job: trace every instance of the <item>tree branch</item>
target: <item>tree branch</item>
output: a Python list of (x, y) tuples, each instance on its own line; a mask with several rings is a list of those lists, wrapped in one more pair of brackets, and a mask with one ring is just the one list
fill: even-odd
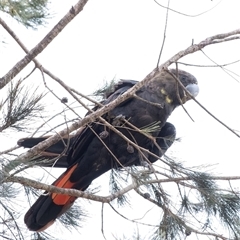
[[(124, 188), (108, 196), (101, 196), (87, 193), (76, 189), (72, 189), (62, 188), (51, 185), (45, 184), (38, 181), (32, 180), (27, 178), (15, 176), (10, 176), (10, 175), (4, 179), (3, 182), (10, 182), (19, 183), (25, 186), (32, 187), (38, 189), (44, 190), (50, 193), (54, 193), (63, 194), (76, 197), (79, 197), (99, 202), (105, 203), (109, 203), (120, 196), (140, 186), (149, 184), (158, 183), (162, 183), (177, 182), (193, 180), (189, 177), (184, 177), (165, 179), (155, 179), (144, 181), (133, 181), (132, 184), (131, 184)], [(240, 176), (225, 176), (221, 177), (215, 176), (217, 177), (211, 177), (212, 180), (240, 180)]]
[[(42, 41), (41, 41), (21, 60), (4, 76), (0, 79), (0, 89), (1, 89), (8, 83), (25, 67), (40, 53), (48, 46), (48, 44), (52, 42), (52, 41), (64, 28), (77, 14), (83, 10), (83, 8), (88, 1), (89, 0), (80, 0), (75, 6), (70, 9), (70, 10), (57, 24), (44, 38)], [(1, 19), (0, 21), (1, 25), (3, 22)]]
[[(240, 34), (240, 29), (238, 29), (227, 33), (215, 35), (202, 41), (198, 44), (191, 45), (191, 46), (184, 50), (183, 50), (176, 54), (167, 61), (156, 68), (150, 73), (140, 82), (135, 85), (130, 89), (108, 104), (105, 105), (94, 112), (86, 116), (85, 118), (74, 123), (67, 128), (50, 137), (46, 140), (40, 143), (21, 155), (17, 159), (18, 163), (16, 162), (12, 167), (10, 162), (5, 168), (5, 171), (8, 172), (12, 170), (12, 169), (22, 163), (26, 162), (34, 156), (45, 149), (52, 145), (58, 141), (64, 136), (77, 129), (89, 123), (94, 121), (98, 118), (104, 114), (108, 112), (127, 99), (133, 96), (136, 91), (140, 89), (143, 85), (152, 79), (163, 70), (168, 68), (171, 64), (177, 62), (181, 58), (187, 55), (198, 51), (209, 45), (217, 43), (216, 40), (220, 40), (222, 42), (227, 39), (240, 39), (240, 36), (235, 36)], [(229, 37), (234, 36), (233, 38)]]

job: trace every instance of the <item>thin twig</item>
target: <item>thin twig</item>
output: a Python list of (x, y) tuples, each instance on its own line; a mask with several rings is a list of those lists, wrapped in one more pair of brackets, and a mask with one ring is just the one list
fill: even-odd
[(209, 65), (205, 65), (193, 64), (181, 62), (178, 61), (177, 63), (180, 64), (187, 66), (198, 67), (208, 68), (209, 67), (224, 67), (240, 62), (240, 60), (237, 60), (232, 62), (224, 64)]
[[(168, 208), (167, 208), (165, 204), (161, 204), (161, 206), (158, 201), (154, 200), (155, 199), (148, 198), (147, 200), (159, 207), (163, 209), (163, 211), (166, 211), (167, 213), (167, 215), (171, 215), (173, 218), (178, 219), (182, 222), (180, 223), (186, 228), (184, 229), (188, 229), (197, 234), (201, 235), (212, 236), (220, 238), (224, 240), (226, 240), (228, 239), (222, 236), (224, 235), (217, 234), (213, 232), (202, 232), (187, 225), (186, 222), (186, 221), (181, 220), (179, 216), (175, 214)], [(137, 189), (136, 188), (136, 192), (143, 197), (144, 197), (144, 194), (142, 193)]]
[(8, 149), (1, 152), (0, 151), (0, 155), (6, 154), (15, 150), (21, 147), (19, 146), (15, 146), (13, 147), (12, 147)]
[[(240, 36), (230, 38), (230, 36), (235, 36), (240, 33), (240, 29), (238, 29), (227, 33), (215, 35), (202, 41), (198, 44), (194, 44), (184, 50), (179, 52), (176, 54), (163, 64), (156, 68), (150, 73), (140, 82), (135, 85), (130, 89), (121, 95), (116, 99), (100, 108), (94, 112), (88, 115), (83, 119), (77, 122), (72, 124), (68, 129), (65, 129), (56, 134), (32, 148), (23, 154), (18, 158), (19, 163), (26, 161), (35, 155), (39, 152), (43, 150), (57, 142), (60, 138), (60, 136), (63, 136), (89, 123), (94, 121), (98, 118), (104, 114), (108, 112), (127, 99), (133, 96), (134, 93), (138, 90), (144, 85), (151, 80), (164, 69), (166, 69), (169, 65), (178, 61), (182, 57), (187, 55), (198, 51), (209, 45), (214, 44), (216, 39), (221, 40), (223, 43), (226, 39), (229, 40), (240, 39)], [(8, 165), (4, 170), (10, 171), (13, 166)]]
[[(180, 82), (179, 78), (178, 77), (178, 66), (176, 62), (177, 76), (178, 80), (176, 86), (177, 89), (176, 90), (177, 96), (179, 101), (181, 105), (181, 106), (190, 119), (194, 122), (193, 118), (191, 116), (188, 112), (186, 108), (184, 106), (179, 94), (179, 86), (178, 82)], [(173, 77), (176, 81), (176, 76), (174, 75), (169, 71), (166, 71)], [(184, 93), (185, 95), (185, 92)]]
[(104, 232), (103, 218), (104, 202), (103, 204), (102, 202), (101, 215), (101, 231), (104, 238), (106, 240), (106, 238)]
[(165, 41), (166, 39), (166, 33), (167, 29), (168, 17), (169, 10), (170, 0), (168, 0), (167, 10), (166, 15), (165, 25), (163, 39), (159, 55), (158, 57), (157, 66), (158, 67), (160, 60), (160, 59), (162, 55), (163, 50)]
[[(155, 179), (139, 182), (134, 181), (133, 183), (110, 195), (105, 197), (97, 195), (87, 193), (79, 190), (62, 188), (42, 183), (41, 182), (26, 178), (17, 176), (7, 175), (9, 176), (4, 178), (6, 179), (2, 179), (2, 182), (12, 182), (19, 183), (25, 186), (29, 186), (37, 189), (41, 189), (51, 193), (56, 193), (77, 197), (79, 197), (95, 201), (104, 203), (108, 203), (128, 192), (142, 185), (146, 185), (156, 183), (164, 183), (175, 182), (186, 181), (193, 180), (189, 177), (183, 177), (164, 179)], [(224, 181), (229, 180), (240, 180), (240, 176), (214, 176), (208, 179)]]
[(131, 222), (147, 226), (154, 227), (159, 227), (159, 225), (148, 224), (146, 223), (140, 222), (136, 220), (130, 219), (125, 216), (115, 209), (111, 203), (109, 203), (109, 205), (113, 210), (115, 212), (120, 216), (126, 220), (130, 221)]
[(211, 8), (205, 11), (198, 14), (192, 15), (187, 14), (183, 13), (180, 12), (173, 9), (172, 9), (160, 4), (160, 3), (155, 0), (154, 1), (155, 3), (164, 8), (166, 8), (170, 10), (171, 11), (184, 16), (189, 17), (197, 17), (206, 13), (212, 10), (219, 5), (222, 1), (222, 0), (220, 1), (215, 5)]
[(167, 70), (165, 71), (167, 71), (173, 76), (178, 83), (186, 92), (200, 107), (218, 122), (234, 134), (238, 137), (240, 138), (240, 135), (238, 134), (232, 129), (224, 123), (219, 119), (216, 117), (208, 110), (197, 100), (196, 99), (185, 87), (178, 78), (174, 77), (174, 75), (173, 75)]
[(144, 99), (135, 94), (133, 94), (133, 97), (141, 101), (148, 103), (150, 105), (158, 107), (162, 109), (163, 109), (163, 105), (159, 103), (151, 102)]
[[(88, 1), (89, 0), (78, 0), (80, 1), (67, 12), (67, 13), (56, 25), (29, 53), (12, 68), (6, 75), (1, 78), (0, 79), (0, 89), (1, 89), (8, 83), (25, 67), (40, 53), (47, 47), (49, 43), (51, 43), (54, 38), (65, 28), (67, 24), (77, 16), (83, 9), (83, 8)], [(3, 25), (4, 23), (0, 18), (0, 24)]]
[(216, 66), (220, 67), (225, 73), (238, 82), (239, 82), (237, 79), (228, 72), (220, 65), (217, 63), (212, 59), (202, 50), (201, 51), (204, 55), (206, 57), (212, 62), (215, 64), (216, 64)]

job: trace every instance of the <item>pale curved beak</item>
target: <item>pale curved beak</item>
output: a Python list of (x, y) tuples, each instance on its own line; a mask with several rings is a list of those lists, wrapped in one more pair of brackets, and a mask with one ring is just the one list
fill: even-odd
[(199, 93), (199, 86), (196, 84), (188, 84), (186, 87), (186, 88), (195, 98)]
[[(190, 83), (192, 84), (188, 84), (186, 87), (186, 88), (190, 94), (194, 97), (196, 97), (198, 95), (199, 91), (199, 86), (196, 84)], [(191, 97), (189, 97), (185, 92), (184, 96), (185, 95), (182, 100), (183, 104), (184, 103), (191, 99)]]

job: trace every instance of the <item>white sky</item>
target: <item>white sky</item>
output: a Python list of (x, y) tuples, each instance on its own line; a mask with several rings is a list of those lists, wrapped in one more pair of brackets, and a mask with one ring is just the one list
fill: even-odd
[[(155, 68), (162, 41), (166, 15), (166, 10), (157, 5), (153, 0), (101, 0), (89, 0), (84, 9), (37, 58), (46, 68), (77, 90), (83, 93), (90, 93), (100, 87), (103, 80), (109, 80), (115, 78), (142, 80), (147, 74)], [(177, 154), (177, 158), (185, 162), (187, 166), (193, 166), (205, 164), (218, 164), (210, 169), (216, 174), (229, 175), (239, 175), (238, 161), (240, 156), (239, 139), (214, 120), (203, 110), (193, 102), (189, 102), (185, 106), (195, 121), (194, 124), (180, 107), (169, 119), (177, 128), (178, 137), (182, 137), (182, 142), (175, 144), (171, 151)], [(171, 12), (169, 15), (165, 47), (161, 59), (162, 63), (178, 52), (190, 46), (193, 40), (197, 43), (213, 35), (230, 31), (239, 28), (239, 0), (227, 1), (223, 0), (218, 6), (209, 12), (197, 17), (188, 17)], [(179, 67), (195, 75), (199, 82), (200, 93), (197, 99), (210, 111), (217, 117), (232, 128), (240, 131), (240, 116), (239, 112), (240, 92), (240, 84), (219, 68), (197, 67), (188, 67), (179, 65)], [(51, 11), (55, 13), (48, 25), (37, 30), (26, 29), (7, 16), (3, 17), (20, 39), (29, 49), (33, 48), (71, 7), (76, 1), (69, 0), (61, 2), (52, 0)], [(0, 27), (0, 36), (8, 44), (0, 44), (0, 73), (2, 77), (18, 61), (25, 56), (23, 52), (5, 32)], [(240, 56), (240, 41), (236, 41), (207, 47), (203, 50), (211, 59), (219, 64), (224, 64), (239, 60)], [(195, 15), (210, 9), (221, 1), (199, 0), (171, 0), (170, 7), (180, 12), (191, 15)], [(87, 219), (86, 226), (80, 230), (82, 239), (102, 239), (100, 224), (100, 208), (95, 209), (95, 204), (90, 206), (94, 209), (95, 218)], [(123, 232), (127, 236), (128, 228), (132, 232), (132, 225), (128, 222), (123, 221), (114, 214), (104, 217), (107, 239), (113, 239), (110, 232)], [(199, 51), (180, 60), (182, 62), (201, 65), (214, 65)], [(135, 211), (127, 210), (131, 218), (143, 215), (146, 209), (142, 207), (145, 203), (138, 199), (132, 206)], [(52, 89), (61, 96), (68, 96), (50, 79), (46, 78)], [(42, 85), (41, 74), (37, 71), (28, 81)], [(226, 67), (240, 75), (240, 62)], [(16, 79), (26, 76), (33, 67), (32, 63), (18, 75)], [(16, 141), (15, 136), (8, 136), (10, 146), (14, 145)], [(51, 99), (48, 105), (56, 107), (57, 100)], [(163, 5), (167, 6), (167, 1), (158, 1)], [(196, 239), (195, 234), (187, 239)], [(62, 239), (67, 239), (64, 231)], [(239, 76), (235, 77), (240, 80)]]

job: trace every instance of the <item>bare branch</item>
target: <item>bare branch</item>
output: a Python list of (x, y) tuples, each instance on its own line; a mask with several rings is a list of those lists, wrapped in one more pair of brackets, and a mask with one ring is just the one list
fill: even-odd
[(160, 60), (164, 46), (165, 41), (166, 37), (166, 33), (168, 20), (168, 16), (169, 10), (170, 0), (168, 2), (166, 17), (165, 24), (163, 39), (161, 48), (158, 59), (157, 64), (158, 67)]
[[(79, 190), (73, 189), (62, 188), (51, 185), (45, 184), (38, 181), (37, 181), (22, 177), (14, 176), (9, 175), (9, 176), (4, 179), (3, 182), (12, 182), (19, 183), (25, 186), (29, 186), (38, 189), (44, 190), (50, 193), (56, 193), (63, 194), (71, 196), (84, 198), (95, 201), (104, 203), (108, 203), (120, 196), (142, 185), (144, 185), (156, 183), (162, 183), (177, 182), (193, 180), (189, 177), (170, 178), (168, 179), (154, 179), (142, 182), (133, 181), (132, 184), (131, 184), (124, 188), (110, 195), (105, 197), (97, 195), (87, 193)], [(218, 177), (220, 176), (215, 176), (210, 178), (213, 180), (240, 180), (240, 176), (226, 176)]]
[(166, 8), (170, 10), (171, 11), (184, 16), (189, 17), (197, 17), (206, 13), (210, 11), (219, 5), (222, 1), (222, 0), (217, 3), (216, 5), (209, 9), (201, 13), (193, 15), (191, 15), (183, 13), (180, 12), (165, 6), (161, 4), (155, 0), (154, 1), (155, 3), (164, 8)]
[[(104, 114), (108, 112), (121, 103), (127, 99), (133, 96), (134, 93), (138, 90), (146, 83), (157, 75), (164, 69), (165, 69), (173, 63), (177, 62), (182, 57), (187, 55), (198, 51), (209, 45), (217, 43), (216, 40), (225, 41), (223, 40), (231, 38), (228, 37), (238, 35), (232, 39), (239, 39), (240, 29), (238, 29), (227, 33), (215, 35), (202, 41), (199, 44), (195, 44), (180, 52), (176, 54), (167, 61), (156, 68), (150, 73), (140, 82), (135, 85), (130, 89), (116, 99), (100, 108), (94, 112), (88, 115), (83, 119), (76, 122), (67, 128), (52, 136), (46, 140), (40, 143), (25, 153), (19, 156), (18, 160), (19, 164), (27, 161), (37, 154), (41, 151), (47, 148), (55, 143), (67, 134), (89, 123), (94, 121), (98, 118)], [(9, 172), (13, 168), (8, 165), (5, 171)]]
[(208, 110), (197, 100), (196, 100), (194, 96), (192, 96), (182, 83), (169, 71), (167, 70), (169, 74), (171, 74), (175, 79), (178, 83), (186, 92), (200, 107), (204, 109), (204, 111), (205, 111), (218, 122), (226, 128), (231, 132), (236, 135), (236, 136), (240, 138), (240, 135), (235, 131), (228, 126), (219, 119), (216, 117)]
[[(25, 67), (40, 53), (47, 47), (49, 43), (51, 43), (54, 38), (60, 33), (69, 22), (77, 16), (77, 14), (83, 10), (83, 8), (88, 1), (89, 0), (80, 0), (76, 5), (69, 10), (69, 11), (58, 23), (44, 38), (42, 41), (41, 41), (21, 60), (4, 76), (0, 79), (0, 89), (1, 89), (8, 83)], [(2, 22), (4, 21), (0, 20), (0, 24), (4, 23)]]

